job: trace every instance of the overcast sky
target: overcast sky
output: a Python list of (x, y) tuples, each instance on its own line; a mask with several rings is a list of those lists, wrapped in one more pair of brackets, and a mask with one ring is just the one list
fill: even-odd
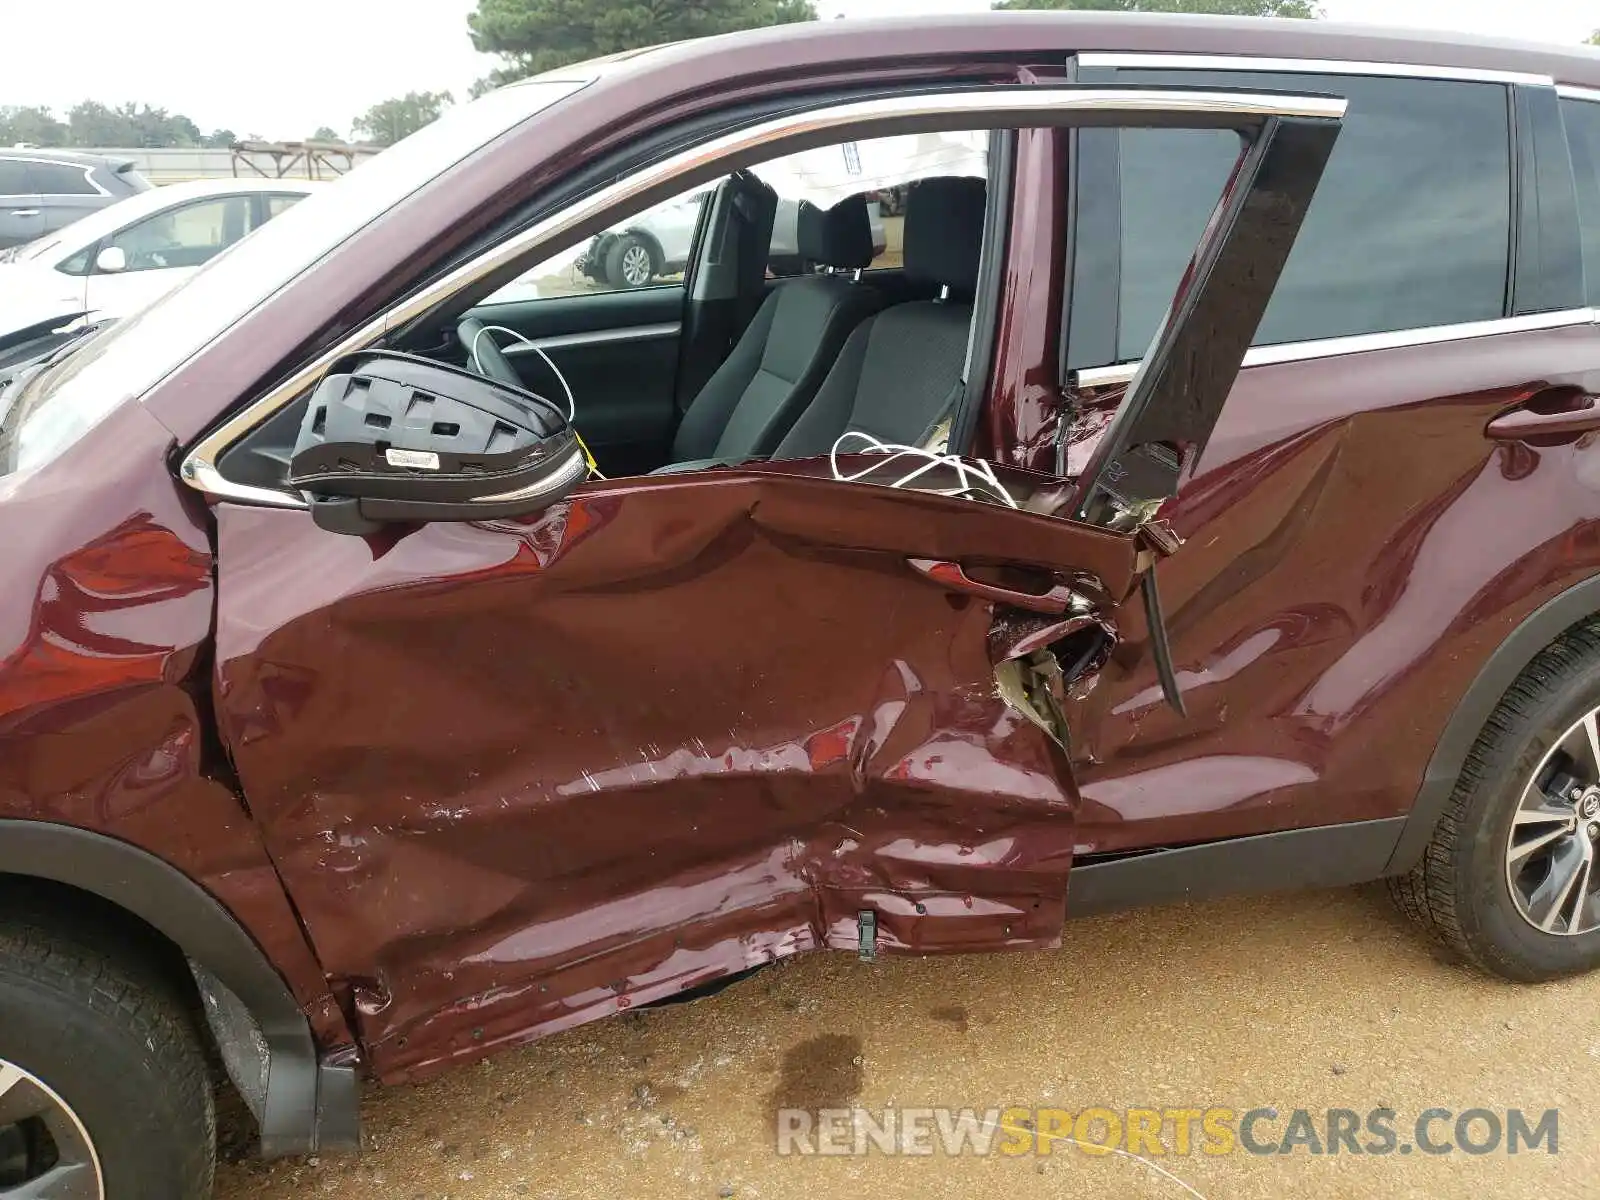
[[(7, 0), (0, 39), (0, 104), (46, 104), (61, 113), (85, 96), (109, 103), (133, 100), (188, 114), (199, 126), (286, 140), (305, 137), (323, 123), (347, 133), (351, 119), (374, 102), (410, 90), (452, 90), (459, 100), (494, 61), (472, 50), (464, 20), (476, 0), (415, 0), (408, 6), (389, 0), (270, 0), (250, 5), (221, 0), (70, 0), (66, 3)], [(1580, 41), (1600, 24), (1600, 7), (1591, 0), (1320, 0), (1330, 19), (1448, 29), (1570, 43)], [(825, 16), (918, 15), (985, 10), (988, 0), (820, 0)]]

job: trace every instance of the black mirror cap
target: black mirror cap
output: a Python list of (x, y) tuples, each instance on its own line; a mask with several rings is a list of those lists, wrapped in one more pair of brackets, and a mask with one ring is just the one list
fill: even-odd
[(402, 353), (374, 350), (348, 355), (335, 362), (317, 386), (309, 402), (290, 463), (290, 484), (307, 493), (315, 511), (320, 503), (348, 514), (353, 507), (365, 522), (485, 519), (534, 513), (569, 494), (588, 475), (585, 458), (563, 410), (534, 393), (448, 365)]

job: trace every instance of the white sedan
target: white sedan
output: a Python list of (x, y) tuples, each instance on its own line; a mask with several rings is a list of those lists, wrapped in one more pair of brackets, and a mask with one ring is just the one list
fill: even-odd
[(304, 180), (228, 178), (170, 185), (142, 192), (93, 213), (40, 239), (0, 251), (0, 337), (39, 321), (84, 312), (92, 320), (125, 316), (175, 287), (205, 263), (322, 185)]

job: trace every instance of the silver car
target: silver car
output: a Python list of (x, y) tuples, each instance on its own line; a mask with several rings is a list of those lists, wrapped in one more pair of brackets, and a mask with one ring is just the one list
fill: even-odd
[[(595, 281), (616, 289), (646, 286), (658, 277), (677, 274), (686, 267), (703, 200), (710, 191), (702, 191), (670, 202), (641, 215), (637, 221), (621, 229), (607, 230), (596, 236), (578, 264), (583, 273)], [(798, 200), (778, 199), (769, 258), (776, 271), (798, 261)], [(887, 245), (880, 205), (876, 200), (868, 203), (875, 252), (881, 254)]]
[(128, 160), (72, 151), (37, 149), (0, 149), (0, 249), (29, 242), (65, 227), (89, 213), (152, 187)]

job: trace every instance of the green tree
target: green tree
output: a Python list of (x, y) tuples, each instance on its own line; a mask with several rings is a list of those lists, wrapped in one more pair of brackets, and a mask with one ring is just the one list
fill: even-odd
[(137, 144), (135, 126), (121, 111), (92, 100), (85, 100), (68, 111), (71, 145), (82, 147), (132, 146)]
[(56, 118), (50, 108), (39, 106), (0, 106), (0, 147), (23, 143), (45, 147), (227, 147), (236, 139), (232, 131), (223, 128), (204, 135), (189, 117), (145, 104), (128, 103), (113, 107), (87, 99), (70, 110), (65, 121)]
[(317, 128), (308, 140), (315, 141), (343, 142), (345, 140), (343, 136), (332, 128), (324, 125)]
[(405, 96), (390, 99), (375, 105), (353, 121), (353, 130), (357, 136), (384, 146), (393, 144), (438, 118), (444, 108), (454, 103), (451, 92), (409, 92)]
[(1600, 45), (1600, 29), (1595, 30), (1587, 40), (1587, 44), (1596, 45)]
[(813, 0), (648, 0), (478, 0), (477, 10), (467, 18), (474, 48), (500, 57), (503, 64), (474, 86), (473, 95), (519, 78), (591, 58), (683, 39), (814, 19), (818, 18)]
[(191, 119), (181, 114), (171, 114), (165, 109), (131, 103), (110, 107), (92, 100), (87, 100), (71, 108), (68, 114), (70, 144), (79, 147), (186, 147), (199, 145), (202, 140), (200, 130)]
[(0, 148), (21, 144), (45, 147), (60, 147), (68, 144), (69, 130), (67, 125), (55, 117), (49, 108), (40, 106), (0, 106)]
[(1321, 15), (1320, 9), (1307, 0), (996, 0), (992, 7), (1003, 10), (1061, 10), (1115, 12), (1135, 12), (1305, 18), (1314, 18)]
[(149, 147), (198, 146), (202, 141), (201, 131), (191, 119), (181, 114), (170, 114), (163, 108), (155, 108), (145, 105), (136, 110), (130, 103), (124, 108), (135, 128), (138, 139), (137, 145)]

